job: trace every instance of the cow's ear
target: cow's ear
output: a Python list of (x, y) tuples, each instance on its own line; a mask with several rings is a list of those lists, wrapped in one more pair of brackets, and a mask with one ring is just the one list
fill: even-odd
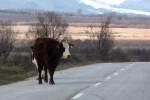
[(69, 44), (70, 48), (74, 48), (74, 45), (73, 44)]
[(56, 48), (58, 48), (59, 50), (60, 46), (60, 44), (59, 42), (56, 46)]

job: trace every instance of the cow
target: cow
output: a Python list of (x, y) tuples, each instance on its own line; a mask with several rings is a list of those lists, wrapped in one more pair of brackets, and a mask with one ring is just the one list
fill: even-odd
[[(37, 62), (34, 56), (33, 50), (33, 46), (31, 46), (32, 51), (31, 52), (31, 58), (32, 62), (36, 67), (37, 73), (38, 71), (38, 67)], [(45, 72), (43, 68), (42, 70), (42, 73), (41, 76), (43, 80), (45, 76)], [(38, 76), (40, 75), (37, 75), (37, 80), (40, 78)]]
[(69, 49), (74, 47), (74, 45), (73, 44), (69, 44), (67, 40), (64, 40), (60, 42), (50, 38), (38, 38), (38, 40), (37, 38), (33, 47), (33, 51), (34, 55), (35, 58), (37, 63), (38, 69), (39, 84), (42, 84), (41, 73), (42, 69), (44, 68), (45, 73), (45, 77), (44, 78), (45, 82), (48, 82), (47, 72), (47, 68), (48, 70), (50, 75), (50, 79), (49, 83), (51, 84), (55, 84), (54, 79), (53, 81), (53, 76), (56, 68), (59, 62), (60, 58), (70, 58), (71, 56), (70, 51), (69, 53)]

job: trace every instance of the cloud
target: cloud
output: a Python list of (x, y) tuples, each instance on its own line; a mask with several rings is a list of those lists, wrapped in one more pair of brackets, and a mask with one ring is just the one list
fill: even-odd
[[(146, 12), (137, 10), (126, 9), (120, 8), (116, 8), (111, 6), (113, 3), (111, 4), (106, 4), (108, 1), (109, 0), (106, 0), (105, 4), (104, 1), (103, 3), (98, 1), (102, 1), (103, 0), (81, 0), (82, 2), (83, 3), (87, 5), (91, 6), (96, 9), (98, 9), (102, 8), (107, 9), (113, 11), (115, 11), (123, 13), (132, 13), (136, 14), (149, 15), (150, 17), (150, 12)], [(122, 2), (117, 2), (119, 3), (116, 2), (114, 2), (115, 5), (115, 3), (117, 4), (116, 5), (120, 3), (121, 4), (123, 2), (123, 0), (121, 0)]]
[(111, 3), (110, 0), (94, 0), (98, 2), (107, 4), (112, 5), (117, 5), (117, 6), (124, 2), (126, 0), (111, 0)]

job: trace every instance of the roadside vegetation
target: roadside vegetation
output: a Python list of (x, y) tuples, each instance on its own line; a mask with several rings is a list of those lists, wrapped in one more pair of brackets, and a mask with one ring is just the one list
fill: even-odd
[(34, 76), (36, 75), (35, 71), (28, 71), (23, 68), (18, 66), (12, 67), (8, 67), (4, 66), (6, 67), (0, 67), (0, 85), (8, 84), (9, 83), (16, 82), (22, 80), (23, 80), (29, 77)]

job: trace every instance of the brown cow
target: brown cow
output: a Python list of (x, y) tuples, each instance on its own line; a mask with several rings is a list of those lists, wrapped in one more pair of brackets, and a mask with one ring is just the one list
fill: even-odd
[(44, 66), (45, 76), (45, 82), (48, 82), (47, 71), (48, 68), (50, 76), (50, 82), (48, 83), (52, 84), (55, 84), (53, 79), (53, 75), (56, 68), (59, 62), (60, 58), (70, 58), (71, 55), (69, 51), (69, 48), (73, 48), (74, 47), (73, 44), (69, 44), (67, 40), (65, 40), (59, 43), (59, 42), (53, 39), (49, 38), (38, 38), (35, 42), (35, 43), (33, 47), (33, 51), (38, 67), (39, 83), (40, 84), (42, 84), (41, 74), (41, 70), (42, 70)]

